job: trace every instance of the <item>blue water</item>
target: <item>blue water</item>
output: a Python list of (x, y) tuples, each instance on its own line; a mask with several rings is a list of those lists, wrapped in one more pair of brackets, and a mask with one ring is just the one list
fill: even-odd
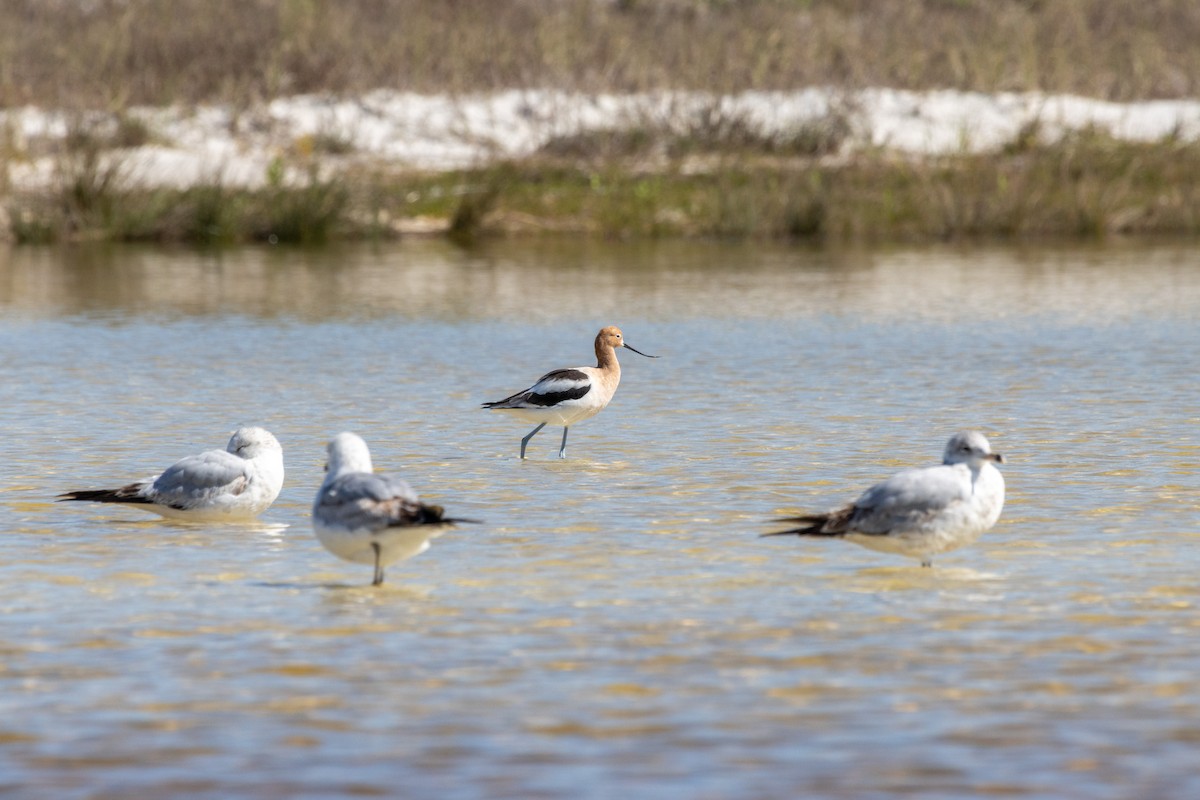
[[(1194, 368), (1200, 333), (1200, 248), (1149, 243), (1058, 249), (954, 248), (830, 253), (749, 244), (506, 242), (471, 251), (421, 241), (320, 250), (17, 249), (0, 255), (0, 788), (50, 797), (144, 796), (733, 797), (1191, 797), (1199, 793), (1200, 685), (1196, 677), (1200, 551), (1200, 410)], [(842, 542), (758, 538), (774, 516), (835, 506), (901, 467), (935, 462), (951, 432), (977, 426), (1007, 458), (1008, 501), (999, 525), (974, 546), (940, 557), (933, 570)], [(485, 524), (451, 530), (372, 589), (369, 568), (334, 560), (312, 537), (307, 511), (322, 475), (324, 443), (339, 430), (355, 430), (371, 445), (377, 469), (401, 474), (428, 500)], [(283, 442), (288, 475), (282, 495), (257, 525), (175, 526), (133, 510), (51, 502), (58, 491), (121, 485), (224, 441), (237, 424), (263, 424)], [(611, 407), (571, 431), (567, 461), (556, 460), (560, 431), (543, 430), (518, 462), (519, 440), (531, 427), (477, 407), (524, 387), (550, 368), (588, 364), (594, 332), (609, 323), (657, 361), (622, 355), (623, 382)]]

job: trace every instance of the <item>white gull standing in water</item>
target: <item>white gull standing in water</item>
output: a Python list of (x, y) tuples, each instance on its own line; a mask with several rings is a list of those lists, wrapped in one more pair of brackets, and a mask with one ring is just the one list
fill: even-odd
[(135, 506), (172, 519), (203, 522), (244, 520), (258, 516), (270, 506), (280, 493), (284, 477), (284, 467), (281, 445), (271, 433), (260, 427), (242, 427), (234, 431), (225, 450), (210, 450), (183, 458), (157, 476), (109, 490), (79, 490), (58, 495), (59, 501), (87, 501)]
[(933, 556), (973, 543), (998, 520), (1004, 503), (1005, 481), (995, 464), (1003, 462), (1003, 456), (993, 452), (987, 438), (977, 430), (956, 433), (946, 445), (942, 465), (905, 470), (867, 490), (853, 503), (827, 513), (806, 515), (776, 520), (801, 526), (765, 535), (790, 535), (843, 538), (869, 549), (917, 558), (923, 566), (931, 566)]
[(566, 443), (569, 426), (594, 416), (606, 407), (612, 399), (620, 382), (621, 372), (615, 349), (623, 347), (648, 358), (658, 358), (639, 351), (624, 341), (622, 332), (616, 326), (608, 326), (598, 332), (594, 345), (597, 362), (597, 367), (579, 367), (555, 370), (542, 376), (533, 386), (499, 401), (482, 403), (483, 408), (509, 412), (522, 419), (539, 424), (521, 440), (520, 458), (524, 459), (529, 440), (547, 424), (561, 425), (564, 429), (559, 454), (560, 458), (566, 458)]
[(428, 549), (430, 540), (443, 532), (446, 526), (471, 520), (445, 518), (443, 507), (421, 504), (417, 494), (406, 481), (386, 474), (375, 474), (369, 450), (364, 440), (354, 433), (342, 432), (327, 445), (327, 474), (315, 498), (312, 514), (314, 531), (319, 541), (334, 555), (351, 562), (375, 565), (372, 585), (381, 585), (384, 579), (384, 568), (395, 562), (413, 557)]

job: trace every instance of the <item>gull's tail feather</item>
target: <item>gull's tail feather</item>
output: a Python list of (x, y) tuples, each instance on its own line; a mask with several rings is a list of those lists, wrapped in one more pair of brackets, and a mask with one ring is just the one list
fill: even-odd
[(57, 501), (84, 501), (105, 503), (150, 504), (152, 501), (142, 496), (140, 492), (145, 485), (141, 483), (134, 483), (114, 490), (80, 490), (63, 493), (56, 497)]
[(464, 518), (452, 518), (444, 516), (444, 507), (436, 505), (429, 505), (421, 504), (419, 512), (419, 520), (420, 524), (435, 524), (450, 525), (463, 523), (466, 524), (479, 524), (482, 521)]
[(796, 526), (787, 529), (768, 533), (762, 536), (790, 535), (828, 537), (842, 537), (848, 532), (848, 523), (854, 509), (852, 505), (835, 511), (819, 514), (810, 514), (793, 517), (780, 518), (772, 521), (778, 523)]

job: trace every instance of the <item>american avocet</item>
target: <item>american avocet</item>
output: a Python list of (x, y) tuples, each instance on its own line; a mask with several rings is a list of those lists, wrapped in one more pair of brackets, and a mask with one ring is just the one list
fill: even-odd
[(255, 517), (267, 509), (279, 495), (284, 477), (282, 447), (272, 434), (260, 427), (241, 427), (233, 433), (225, 450), (211, 450), (183, 458), (155, 477), (135, 482), (114, 490), (82, 490), (64, 493), (57, 499), (133, 505), (172, 519), (196, 521), (240, 520)]
[(775, 520), (782, 523), (796, 523), (802, 526), (765, 535), (787, 535), (841, 537), (869, 549), (918, 558), (923, 566), (931, 566), (933, 556), (974, 542), (998, 520), (1004, 503), (1005, 485), (1003, 476), (993, 463), (1003, 463), (1003, 456), (993, 452), (986, 437), (977, 431), (955, 433), (945, 448), (942, 465), (905, 470), (867, 490), (853, 503), (831, 512)]
[(521, 440), (520, 458), (524, 459), (528, 441), (547, 424), (561, 425), (564, 429), (559, 454), (564, 459), (569, 426), (596, 415), (609, 404), (620, 382), (621, 370), (615, 351), (622, 346), (648, 358), (658, 358), (637, 350), (624, 341), (622, 333), (616, 326), (609, 326), (600, 330), (595, 340), (594, 347), (598, 363), (596, 367), (580, 367), (556, 370), (544, 375), (530, 388), (499, 401), (482, 403), (482, 407), (510, 412), (523, 419), (539, 424)]
[(443, 507), (421, 504), (417, 494), (406, 481), (389, 475), (374, 473), (370, 453), (364, 440), (355, 434), (343, 431), (328, 444), (327, 475), (315, 498), (312, 514), (314, 530), (319, 541), (333, 554), (348, 561), (375, 565), (372, 585), (381, 585), (384, 579), (384, 568), (395, 562), (415, 556), (428, 549), (430, 540), (441, 534), (446, 526), (471, 520), (445, 518)]

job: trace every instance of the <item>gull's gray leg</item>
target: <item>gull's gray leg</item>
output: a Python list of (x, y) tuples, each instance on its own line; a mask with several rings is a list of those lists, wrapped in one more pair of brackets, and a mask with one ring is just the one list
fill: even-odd
[(371, 545), (375, 555), (374, 577), (371, 585), (376, 586), (381, 585), (384, 581), (384, 575), (383, 570), (380, 565), (381, 548), (378, 542), (373, 542)]
[(927, 568), (931, 568), (932, 566), (932, 561), (930, 560), (924, 560), (921, 562), (921, 566)]
[(545, 427), (546, 423), (541, 423), (536, 427), (526, 436), (521, 441), (520, 456), (521, 460), (525, 459), (525, 453), (527, 445), (530, 439), (544, 427)]
[(559, 458), (561, 459), (565, 459), (565, 453), (568, 430), (568, 427), (564, 426), (564, 430), (560, 447)]

